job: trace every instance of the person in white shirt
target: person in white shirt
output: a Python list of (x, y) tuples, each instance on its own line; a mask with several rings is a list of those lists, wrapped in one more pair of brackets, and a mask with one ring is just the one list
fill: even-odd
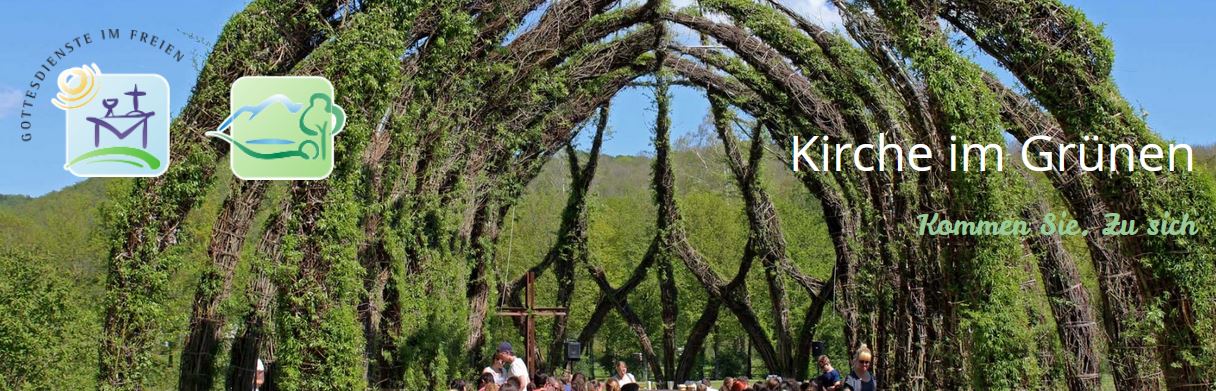
[(482, 371), (482, 373), (488, 373), (492, 375), (496, 385), (501, 385), (505, 383), (507, 378), (505, 374), (503, 361), (497, 359), (497, 355), (495, 355), (490, 366), (485, 367)]
[(256, 391), (264, 384), (265, 380), (265, 367), (262, 361), (259, 357), (256, 361), (256, 370), (254, 380), (254, 386), (253, 390)]
[(628, 373), (628, 369), (626, 364), (622, 361), (618, 361), (617, 366), (617, 374), (613, 377), (618, 383), (621, 386), (628, 384), (636, 383), (636, 380), (633, 375)]
[(496, 358), (502, 361), (506, 367), (506, 379), (518, 378), (521, 388), (526, 388), (530, 383), (529, 372), (524, 361), (513, 354), (512, 347), (509, 342), (503, 342), (499, 344), (496, 355)]

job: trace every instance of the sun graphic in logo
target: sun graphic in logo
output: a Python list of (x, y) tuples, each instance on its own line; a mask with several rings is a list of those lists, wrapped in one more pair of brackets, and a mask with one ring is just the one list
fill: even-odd
[(60, 92), (56, 94), (57, 99), (52, 99), (52, 103), (61, 109), (66, 110), (78, 108), (88, 104), (96, 95), (98, 89), (96, 83), (97, 76), (101, 73), (95, 63), (72, 68), (61, 72), (58, 78), (58, 85)]

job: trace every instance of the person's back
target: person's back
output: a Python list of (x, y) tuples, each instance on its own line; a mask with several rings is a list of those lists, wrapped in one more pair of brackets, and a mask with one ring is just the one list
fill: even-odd
[(572, 378), (570, 386), (572, 391), (587, 391), (589, 390), (586, 377), (581, 373), (576, 373)]
[(497, 383), (494, 374), (482, 372), (479, 378), (477, 386), (479, 391), (498, 391)]
[(549, 377), (546, 373), (538, 373), (533, 380), (533, 385), (534, 383), (535, 388), (540, 388), (548, 385)]
[(497, 385), (503, 385), (506, 381), (506, 373), (502, 361), (496, 358), (492, 360), (491, 365), (483, 368), (482, 373), (492, 375), (493, 382)]

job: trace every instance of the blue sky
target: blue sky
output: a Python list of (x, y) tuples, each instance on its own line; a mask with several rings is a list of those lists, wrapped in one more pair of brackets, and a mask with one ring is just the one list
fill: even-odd
[[(167, 78), (172, 88), (171, 103), (175, 114), (187, 99), (202, 61), (228, 18), (243, 7), (246, 1), (222, 0), (96, 2), (72, 0), (47, 7), (44, 2), (17, 2), (8, 5), (7, 14), (20, 16), (0, 25), (0, 131), (0, 194), (42, 195), (82, 180), (64, 170), (64, 114), (48, 102), (56, 91), (53, 81), (42, 87), (31, 111), (33, 141), (21, 142), (20, 115), (22, 99), (34, 74), (54, 50), (83, 33), (91, 33), (96, 41), (73, 53), (47, 73), (50, 79), (66, 68), (96, 62), (104, 73), (158, 73)], [(1153, 129), (1167, 138), (1195, 145), (1216, 144), (1216, 111), (1208, 108), (1216, 94), (1216, 38), (1211, 17), (1216, 11), (1216, 1), (1143, 1), (1065, 0), (1086, 12), (1092, 20), (1106, 24), (1106, 33), (1114, 41), (1117, 54), (1114, 73), (1121, 90), (1133, 104), (1147, 111)], [(603, 151), (614, 155), (643, 153), (651, 150), (652, 98), (648, 90), (632, 89), (614, 97), (611, 119), (612, 134)], [(708, 103), (694, 90), (677, 87), (674, 92), (673, 132), (676, 137), (695, 131), (704, 117)], [(131, 28), (161, 37), (180, 49), (185, 57), (180, 63), (152, 47), (126, 39)], [(784, 0), (829, 25), (834, 21), (824, 0)], [(99, 29), (114, 28), (123, 30), (123, 40), (98, 41)]]
[[(171, 91), (170, 102), (175, 115), (188, 97), (205, 56), (227, 19), (244, 7), (246, 1), (220, 0), (99, 2), (73, 0), (58, 2), (12, 2), (6, 5), (7, 20), (0, 24), (0, 39), (3, 43), (0, 53), (0, 194), (22, 194), (38, 196), (83, 180), (63, 170), (65, 141), (64, 113), (49, 102), (58, 90), (54, 80), (62, 70), (95, 62), (103, 73), (159, 73), (169, 81)], [(30, 109), (33, 140), (21, 142), (21, 104), (34, 74), (55, 50), (84, 33), (90, 33), (94, 41), (71, 53), (47, 73), (48, 81), (43, 82)], [(179, 62), (150, 45), (127, 39), (131, 29), (154, 34), (180, 48), (185, 58)], [(100, 40), (100, 29), (122, 29), (120, 40)]]

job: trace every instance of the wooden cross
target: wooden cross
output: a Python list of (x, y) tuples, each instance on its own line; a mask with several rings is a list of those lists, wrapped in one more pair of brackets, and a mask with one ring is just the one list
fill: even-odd
[(525, 307), (505, 307), (500, 309), (497, 315), (510, 317), (523, 318), (525, 325), (525, 362), (530, 372), (534, 372), (536, 363), (539, 359), (536, 347), (535, 326), (534, 316), (553, 316), (558, 317), (567, 315), (567, 308), (557, 307), (535, 307), (535, 300), (534, 273), (530, 271), (526, 274)]

